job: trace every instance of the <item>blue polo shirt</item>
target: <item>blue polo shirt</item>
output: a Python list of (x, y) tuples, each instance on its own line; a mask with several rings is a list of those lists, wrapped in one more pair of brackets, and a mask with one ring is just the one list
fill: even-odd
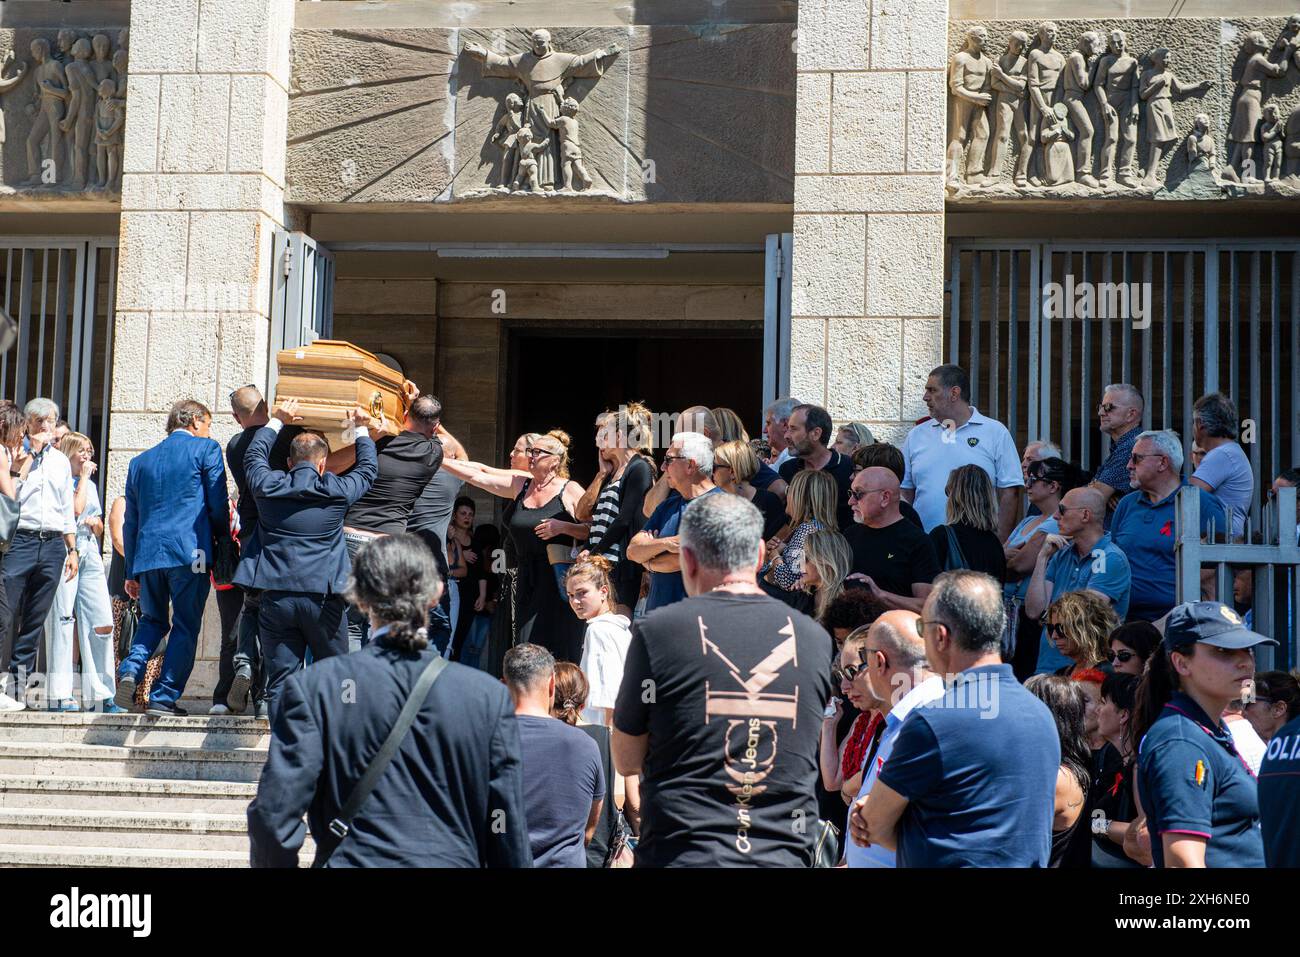
[(1265, 867), (1256, 781), (1235, 748), (1229, 730), (1212, 720), (1190, 696), (1176, 692), (1138, 746), (1138, 773), (1140, 800), (1147, 814), (1154, 866), (1164, 867), (1163, 833), (1187, 834), (1206, 838), (1206, 867)]
[[(1069, 592), (1091, 588), (1109, 597), (1121, 622), (1127, 616), (1130, 599), (1132, 574), (1127, 557), (1114, 543), (1109, 535), (1103, 535), (1091, 551), (1081, 557), (1073, 546), (1056, 552), (1048, 562), (1044, 575), (1052, 585), (1052, 601)], [(1044, 628), (1040, 637), (1040, 650), (1037, 673), (1051, 673), (1073, 663), (1058, 651)]]
[[(652, 513), (642, 530), (649, 532), (656, 538), (671, 537), (678, 534), (681, 517), (685, 509), (693, 500), (686, 500), (676, 490), (672, 490), (667, 497)], [(645, 609), (646, 613), (677, 602), (687, 597), (683, 579), (680, 572), (651, 572), (649, 589)], [(715, 487), (702, 494), (706, 495), (721, 492), (720, 488)]]
[(941, 698), (914, 708), (902, 723), (892, 751), (877, 778), (909, 801), (898, 828), (897, 867), (1045, 867), (1049, 861), (1055, 790), (1061, 756), (1055, 721), (1045, 705), (1017, 682), (1009, 664), (971, 668), (959, 673)]
[(1300, 798), (1300, 717), (1282, 727), (1269, 741), (1258, 779), (1258, 802), (1265, 856), (1268, 867), (1300, 868)]
[[(1110, 536), (1125, 555), (1132, 568), (1138, 569), (1138, 575), (1133, 575), (1128, 618), (1153, 621), (1165, 615), (1176, 603), (1176, 569), (1174, 553), (1175, 501), (1179, 489), (1154, 504), (1143, 491), (1137, 490), (1125, 496), (1118, 505), (1111, 523)], [(1210, 494), (1199, 488), (1201, 535), (1208, 535), (1212, 523), (1221, 532), (1225, 529), (1226, 516), (1221, 504)], [(1189, 487), (1185, 480), (1180, 487)]]
[[(1101, 482), (1116, 490), (1117, 495), (1122, 495), (1130, 486), (1130, 479), (1127, 469), (1127, 464), (1137, 439), (1143, 430), (1140, 423), (1114, 441), (1109, 455), (1094, 473), (1093, 480)], [(1113, 517), (1111, 509), (1106, 509), (1105, 528), (1110, 529)]]

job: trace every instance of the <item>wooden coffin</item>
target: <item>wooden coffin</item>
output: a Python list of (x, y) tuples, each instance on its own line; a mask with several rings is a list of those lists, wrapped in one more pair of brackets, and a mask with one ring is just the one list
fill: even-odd
[(348, 342), (322, 339), (300, 348), (282, 350), (277, 354), (278, 376), (275, 399), (277, 405), (290, 397), (299, 400), (299, 412), (304, 427), (321, 431), (334, 450), (342, 445), (346, 421), (354, 406), (360, 405), (376, 420), (381, 412), (385, 418), (385, 431), (393, 435), (400, 432), (407, 408), (402, 375), (379, 361), (373, 354)]

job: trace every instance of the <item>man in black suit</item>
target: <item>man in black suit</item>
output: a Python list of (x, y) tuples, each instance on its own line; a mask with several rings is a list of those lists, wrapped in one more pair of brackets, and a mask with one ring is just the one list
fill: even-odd
[[(218, 682), (214, 690), (211, 714), (242, 713), (247, 706), (251, 689), (257, 717), (267, 717), (266, 704), (263, 700), (265, 677), (258, 638), (260, 592), (250, 588), (237, 588), (243, 600), (237, 628), (222, 638)], [(226, 459), (238, 492), (239, 539), (242, 554), (248, 554), (255, 550), (258, 518), (256, 499), (247, 486), (245, 460), (248, 448), (255, 436), (270, 420), (267, 403), (256, 385), (250, 384), (230, 392), (231, 413), (242, 429), (226, 445)], [(288, 461), (291, 442), (304, 430), (291, 425), (281, 428), (269, 454), (273, 468), (283, 468)]]
[(370, 488), (378, 472), (374, 440), (363, 432), (371, 417), (358, 405), (350, 417), (358, 432), (356, 440), (356, 466), (343, 476), (324, 472), (329, 446), (320, 435), (307, 431), (295, 437), (290, 446), (288, 473), (271, 469), (268, 456), (280, 430), (297, 418), (298, 401), (292, 398), (277, 409), (273, 419), (255, 435), (246, 452), (246, 478), (249, 492), (257, 499), (259, 526), (255, 547), (241, 561), (234, 583), (262, 591), (258, 624), (267, 676), (264, 701), (272, 712), (278, 690), (288, 676), (301, 667), (308, 647), (316, 661), (347, 652), (346, 602), (344, 595), (350, 563), (343, 536), (343, 522), (349, 508)]
[(430, 688), (392, 760), (347, 826), (330, 828), (387, 737), (422, 674), (438, 652), (430, 646), (423, 625), (442, 588), (430, 550), (418, 538), (406, 533), (377, 538), (361, 547), (354, 558), (349, 596), (368, 617), (374, 640), (356, 653), (335, 656), (288, 677), (273, 715), (272, 742), (257, 794), (248, 811), (252, 867), (294, 867), (305, 835), (304, 811), (317, 847), (316, 867), (530, 867), (532, 862), (524, 800), (518, 724), (507, 688), (481, 671), (450, 662)]

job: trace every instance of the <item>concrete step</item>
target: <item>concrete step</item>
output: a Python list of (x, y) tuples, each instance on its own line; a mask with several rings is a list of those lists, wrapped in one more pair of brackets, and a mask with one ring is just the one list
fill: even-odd
[(207, 748), (218, 750), (268, 748), (270, 741), (269, 727), (265, 721), (235, 716), (153, 717), (141, 714), (63, 713), (27, 711), (0, 715), (0, 742), (43, 743), (75, 743), (100, 745)]
[(230, 781), (257, 782), (268, 752), (261, 749), (208, 750), (201, 748), (170, 747), (120, 746), (55, 742), (33, 743), (0, 741), (0, 776), (10, 774), (49, 776), (112, 777), (180, 779), (194, 781)]
[(143, 812), (176, 812), (243, 813), (256, 792), (256, 783), (224, 781), (193, 781), (164, 779), (25, 775), (0, 775), (0, 808), (65, 809), (93, 811), (112, 810)]
[(79, 867), (180, 868), (203, 867), (239, 868), (248, 866), (249, 857), (246, 851), (230, 850), (215, 851), (150, 849), (126, 849), (110, 846), (64, 846), (44, 844), (0, 844), (0, 867), (46, 867), (69, 868)]
[(93, 811), (62, 809), (2, 808), (0, 812), (0, 843), (16, 845), (77, 846), (111, 846), (122, 849), (147, 849), (229, 851), (248, 850), (247, 822), (243, 815), (201, 812), (161, 813), (126, 811)]

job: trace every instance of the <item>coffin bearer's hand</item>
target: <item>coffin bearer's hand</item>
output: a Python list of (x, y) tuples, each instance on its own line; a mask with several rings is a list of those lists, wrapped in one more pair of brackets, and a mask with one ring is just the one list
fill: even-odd
[(385, 433), (386, 427), (386, 419), (382, 412), (377, 419), (372, 418), (368, 425), (368, 430), (370, 437), (377, 442)]
[(406, 398), (408, 405), (413, 402), (419, 397), (420, 393), (418, 386), (411, 380), (408, 379), (403, 381), (403, 392)]
[(289, 398), (280, 403), (274, 413), (274, 417), (286, 424), (292, 424), (295, 422), (302, 421), (303, 417), (298, 414), (299, 404), (299, 400), (295, 398)]
[(362, 406), (358, 405), (354, 407), (350, 417), (350, 422), (358, 429), (367, 428), (372, 420), (370, 415)]

